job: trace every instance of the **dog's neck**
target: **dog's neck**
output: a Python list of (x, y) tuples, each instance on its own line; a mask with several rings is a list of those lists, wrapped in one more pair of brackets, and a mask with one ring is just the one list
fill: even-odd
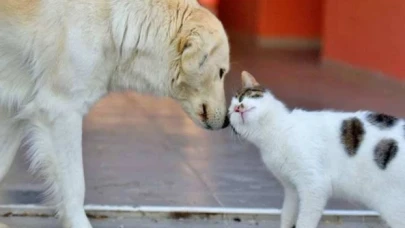
[(134, 90), (138, 92), (152, 93), (153, 95), (164, 96), (171, 96), (170, 85), (171, 77), (177, 74), (174, 72), (170, 72), (170, 70), (176, 71), (177, 67), (173, 67), (173, 64), (178, 65), (175, 61), (179, 60), (179, 55), (176, 43), (178, 42), (177, 37), (182, 24), (182, 15), (181, 10), (187, 8), (189, 3), (183, 0), (167, 1), (166, 4), (151, 7), (152, 1), (148, 0), (141, 1), (119, 0), (110, 0), (111, 4), (111, 12), (110, 16), (111, 24), (110, 30), (114, 46), (113, 53), (116, 63), (116, 68), (112, 74), (109, 87), (110, 91), (123, 90)]

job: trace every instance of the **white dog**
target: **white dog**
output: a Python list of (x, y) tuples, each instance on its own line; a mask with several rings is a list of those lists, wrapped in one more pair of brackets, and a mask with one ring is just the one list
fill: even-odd
[(83, 208), (85, 194), (82, 161), (82, 119), (91, 106), (110, 91), (132, 90), (170, 97), (178, 101), (189, 116), (196, 124), (207, 129), (220, 129), (228, 126), (228, 122), (224, 88), (224, 75), (229, 71), (229, 46), (226, 34), (219, 20), (207, 10), (201, 7), (196, 0), (0, 0), (0, 181), (5, 176), (23, 140), (31, 147), (28, 153), (31, 165), (30, 170), (43, 177), (49, 198), (57, 207), (57, 211), (65, 228), (90, 228), (91, 226)]

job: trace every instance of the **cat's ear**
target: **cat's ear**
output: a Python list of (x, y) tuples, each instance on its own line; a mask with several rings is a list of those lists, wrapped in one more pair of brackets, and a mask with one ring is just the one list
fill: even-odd
[(252, 87), (259, 86), (259, 84), (253, 76), (254, 75), (252, 75), (248, 72), (246, 71), (244, 71), (241, 73), (242, 85), (244, 88), (248, 88)]

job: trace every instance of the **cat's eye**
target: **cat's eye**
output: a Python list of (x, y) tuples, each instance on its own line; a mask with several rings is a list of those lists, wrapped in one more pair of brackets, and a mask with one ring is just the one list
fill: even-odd
[(225, 71), (225, 69), (221, 68), (219, 72), (219, 76), (221, 80), (222, 79), (224, 75)]
[(260, 98), (263, 96), (260, 94), (255, 94), (249, 97), (253, 98)]

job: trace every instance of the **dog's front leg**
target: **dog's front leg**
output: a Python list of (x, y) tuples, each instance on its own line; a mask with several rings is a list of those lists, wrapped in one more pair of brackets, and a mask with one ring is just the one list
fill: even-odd
[(92, 228), (87, 218), (84, 210), (85, 184), (82, 157), (82, 116), (77, 114), (70, 114), (56, 120), (53, 127), (53, 139), (58, 159), (61, 164), (59, 168), (61, 173), (60, 180), (61, 192), (62, 204), (59, 210), (61, 214), (63, 221), (65, 227), (74, 228)]
[(51, 121), (43, 116), (35, 118), (30, 129), (31, 152), (31, 168), (45, 178), (45, 182), (47, 185), (50, 198), (57, 206), (58, 214), (62, 220), (64, 228), (90, 228), (92, 227), (85, 213), (84, 208), (85, 185), (82, 158), (82, 115), (75, 113), (64, 114)]

